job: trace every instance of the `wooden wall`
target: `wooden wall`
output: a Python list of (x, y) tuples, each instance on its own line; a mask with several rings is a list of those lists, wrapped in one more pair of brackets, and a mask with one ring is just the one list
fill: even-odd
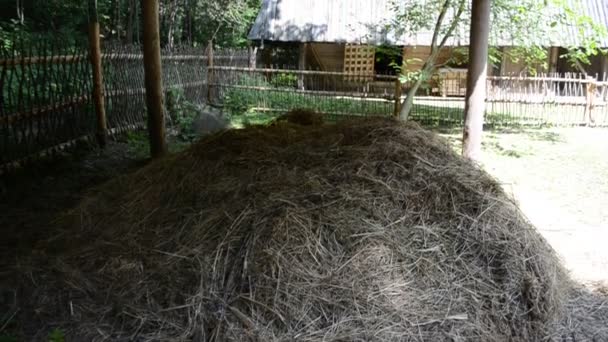
[[(420, 70), (423, 65), (425, 60), (430, 56), (431, 48), (428, 46), (407, 46), (403, 48), (404, 63), (406, 63), (406, 70), (411, 72)], [(444, 64), (447, 60), (451, 58), (452, 52), (452, 48), (446, 47), (448, 48), (443, 48), (440, 52), (436, 62), (439, 64)], [(412, 59), (416, 60), (418, 61), (412, 61)]]
[(308, 50), (307, 61), (309, 61), (308, 66), (314, 69), (318, 68), (324, 71), (339, 72), (343, 71), (344, 65), (344, 44), (320, 43), (311, 43)]

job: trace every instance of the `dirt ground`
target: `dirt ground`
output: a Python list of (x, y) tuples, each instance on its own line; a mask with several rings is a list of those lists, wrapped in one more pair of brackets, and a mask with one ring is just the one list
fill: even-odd
[(86, 143), (70, 153), (60, 153), (52, 160), (37, 162), (13, 173), (0, 176), (0, 227), (2, 227), (2, 239), (0, 239), (0, 267), (4, 262), (12, 264), (21, 253), (28, 253), (37, 242), (52, 233), (49, 227), (57, 213), (73, 207), (84, 195), (88, 189), (119, 175), (144, 165), (145, 160), (127, 141), (112, 141), (104, 151)]
[[(608, 239), (608, 129), (580, 127), (564, 128), (485, 131), (481, 164), (490, 173), (499, 179), (506, 191), (511, 192), (519, 202), (523, 212), (535, 225), (560, 255), (574, 278), (586, 284), (608, 284), (608, 248), (604, 247)], [(446, 135), (459, 148), (460, 135), (455, 133)]]

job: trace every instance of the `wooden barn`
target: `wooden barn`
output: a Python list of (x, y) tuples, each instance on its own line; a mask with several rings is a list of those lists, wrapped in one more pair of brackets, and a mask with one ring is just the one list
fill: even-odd
[[(389, 65), (391, 61), (399, 63), (407, 61), (406, 68), (411, 71), (421, 68), (423, 62), (429, 55), (432, 36), (432, 32), (419, 32), (411, 36), (401, 36), (385, 28), (394, 15), (391, 6), (392, 0), (263, 0), (261, 9), (248, 38), (261, 49), (261, 65), (273, 64), (272, 51), (280, 50), (293, 61), (296, 60), (300, 69), (317, 69), (325, 71), (372, 75), (395, 72)], [(438, 76), (449, 78), (466, 73), (466, 57), (462, 63), (452, 57), (467, 46), (467, 40), (449, 39), (437, 62), (446, 66), (438, 70)], [(548, 69), (540, 68), (536, 71), (547, 73), (579, 72), (559, 57), (564, 53), (563, 46), (571, 46), (572, 42), (560, 41), (561, 37), (547, 40), (548, 58)], [(582, 0), (582, 9), (595, 21), (608, 27), (608, 0)], [(505, 75), (520, 74), (527, 70), (523, 62), (514, 62), (505, 56), (502, 61), (488, 67), (489, 75)], [(608, 73), (608, 59), (604, 56), (595, 56), (586, 70), (589, 75), (600, 75)], [(491, 44), (505, 50), (515, 49), (511, 40), (493, 36)], [(459, 85), (449, 87), (451, 91), (441, 95), (464, 95), (464, 85), (466, 81), (461, 77), (457, 77)], [(569, 39), (577, 35), (572, 32), (563, 36)], [(465, 31), (454, 36), (463, 37), (469, 36)], [(608, 38), (601, 45), (608, 47)], [(436, 89), (440, 94), (442, 89)]]

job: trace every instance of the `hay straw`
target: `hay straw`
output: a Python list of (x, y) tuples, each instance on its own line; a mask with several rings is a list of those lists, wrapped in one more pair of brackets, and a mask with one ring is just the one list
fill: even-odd
[(85, 339), (156, 341), (198, 340), (202, 341), (536, 341), (552, 335), (551, 329), (561, 320), (567, 277), (554, 253), (492, 177), (455, 154), (445, 141), (411, 123), (405, 124), (390, 120), (363, 120), (323, 126), (302, 126), (281, 122), (269, 126), (227, 131), (205, 138), (186, 151), (150, 165), (133, 174), (115, 180), (93, 192), (78, 208), (60, 220), (66, 233), (53, 241), (60, 251), (43, 271), (64, 294), (52, 304), (59, 308), (71, 303), (73, 335)]

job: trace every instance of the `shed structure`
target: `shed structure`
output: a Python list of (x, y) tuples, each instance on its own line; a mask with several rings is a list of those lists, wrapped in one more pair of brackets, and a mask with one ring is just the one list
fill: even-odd
[[(432, 37), (432, 32), (423, 31), (410, 35), (401, 35), (387, 28), (394, 17), (394, 0), (263, 0), (260, 11), (248, 37), (253, 42), (263, 47), (288, 49), (292, 47), (300, 53), (300, 67), (347, 73), (369, 73), (389, 71), (378, 56), (379, 46), (392, 47), (399, 51), (409, 71), (415, 71), (422, 66), (422, 61), (429, 56)], [(540, 68), (536, 71), (549, 72), (575, 72), (576, 70), (559, 58), (563, 53), (563, 47), (579, 45), (580, 34), (573, 26), (555, 28), (553, 35), (539, 37), (541, 45), (548, 46), (548, 69)], [(608, 28), (608, 0), (568, 0), (581, 11), (590, 17), (597, 23)], [(466, 48), (468, 44), (467, 24), (457, 28), (461, 32), (448, 41), (436, 62), (443, 64), (449, 61), (458, 47)], [(527, 71), (522, 61), (513, 61), (505, 57), (499, 65), (489, 66), (488, 73), (495, 75), (517, 74)], [(490, 44), (505, 50), (516, 48), (515, 42), (508, 33), (491, 32)], [(595, 56), (586, 70), (589, 75), (608, 73), (608, 61), (606, 56)], [(599, 41), (601, 46), (608, 47), (608, 36)], [(442, 72), (462, 72), (451, 69)], [(465, 70), (467, 65), (460, 65)]]

